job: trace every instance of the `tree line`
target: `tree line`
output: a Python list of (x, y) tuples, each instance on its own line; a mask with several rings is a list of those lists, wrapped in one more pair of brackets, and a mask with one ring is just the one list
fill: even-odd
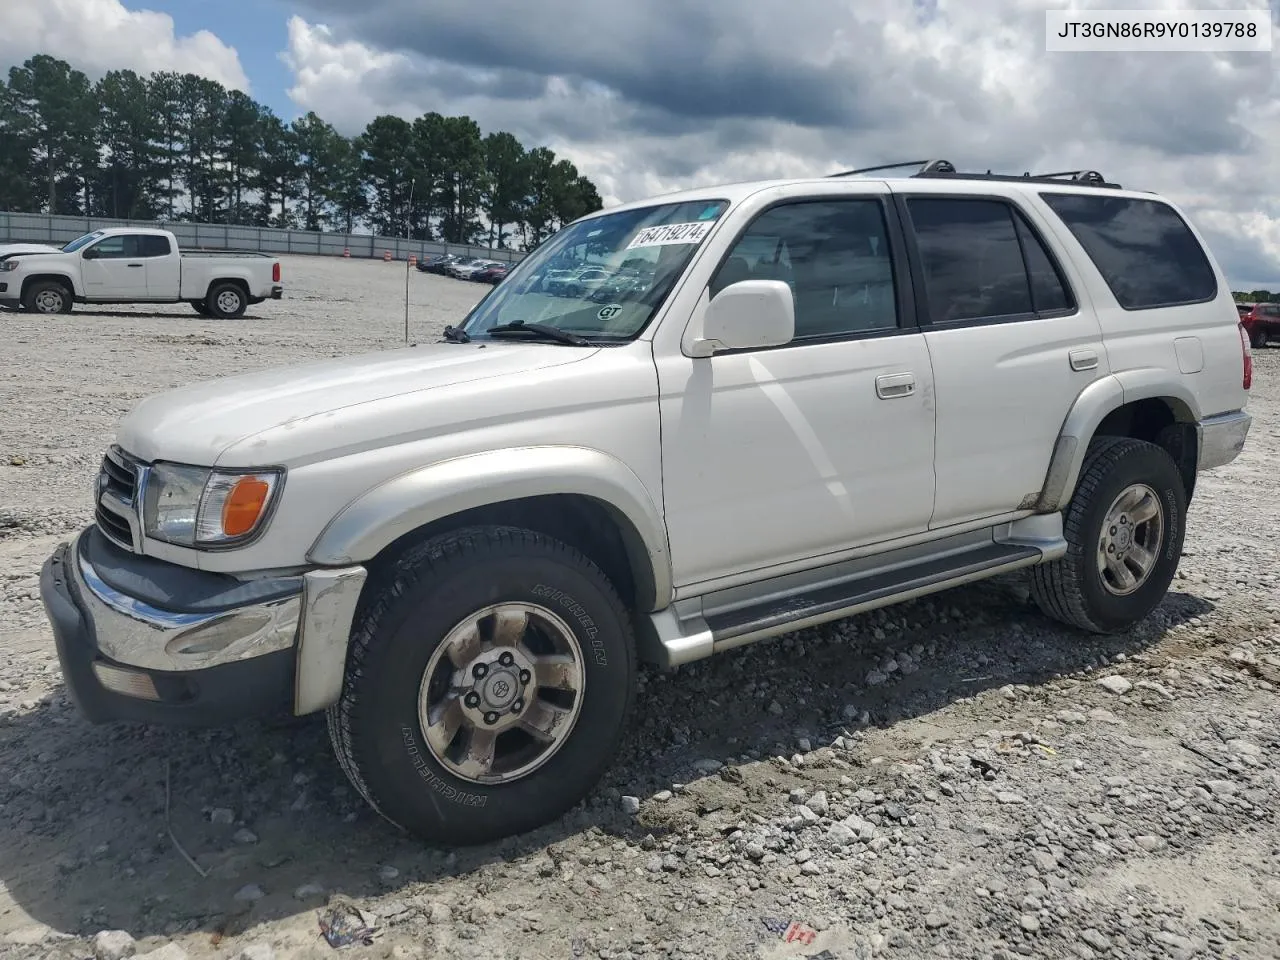
[(244, 93), (195, 75), (164, 72), (143, 76), (128, 70), (111, 71), (93, 84), (84, 73), (49, 55), (36, 55), (0, 79), (0, 210), (147, 220), (155, 219), (352, 232), (366, 227), (378, 235), (532, 249), (563, 224), (602, 207), (597, 188), (570, 163), (545, 147), (527, 148), (510, 132), (483, 133), (472, 118), (429, 112), (411, 122), (392, 115), (376, 117), (358, 137), (346, 138), (313, 111), (288, 124)]
[(1274, 293), (1267, 290), (1260, 289), (1249, 292), (1237, 291), (1233, 291), (1233, 299), (1238, 302), (1255, 303), (1268, 303), (1274, 301), (1280, 301), (1280, 293)]

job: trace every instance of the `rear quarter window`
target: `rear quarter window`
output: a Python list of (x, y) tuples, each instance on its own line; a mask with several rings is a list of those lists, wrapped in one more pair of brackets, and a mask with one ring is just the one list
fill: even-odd
[(1217, 296), (1217, 281), (1207, 255), (1182, 217), (1171, 206), (1156, 200), (1086, 194), (1041, 193), (1041, 197), (1075, 236), (1103, 277), (1120, 306), (1129, 311), (1207, 302)]

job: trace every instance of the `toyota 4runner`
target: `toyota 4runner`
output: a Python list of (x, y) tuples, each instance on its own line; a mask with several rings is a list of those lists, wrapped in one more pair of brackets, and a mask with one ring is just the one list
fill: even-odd
[[(1197, 474), (1235, 459), (1249, 430), (1250, 352), (1224, 275), (1178, 207), (1149, 193), (1125, 190), (1092, 172), (1023, 177), (964, 174), (937, 160), (906, 177), (867, 176), (877, 168), (823, 178), (724, 185), (615, 207), (572, 222), (528, 257), (437, 343), (199, 383), (143, 400), (121, 424), (96, 481), (96, 521), (46, 561), (40, 583), (69, 692), (88, 719), (219, 724), (270, 711), (325, 712), (337, 759), (355, 787), (385, 818), (428, 841), (474, 844), (530, 829), (559, 816), (590, 792), (613, 758), (632, 704), (637, 658), (671, 668), (757, 640), (1025, 567), (1043, 613), (1083, 631), (1123, 631), (1149, 615), (1175, 576)], [(565, 264), (604, 276), (590, 285), (557, 283)]]

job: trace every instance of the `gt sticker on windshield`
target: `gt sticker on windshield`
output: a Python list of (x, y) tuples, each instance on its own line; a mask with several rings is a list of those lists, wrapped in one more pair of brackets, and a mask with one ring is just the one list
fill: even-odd
[(650, 227), (642, 230), (631, 240), (626, 249), (677, 244), (696, 244), (701, 242), (714, 225), (712, 221), (695, 221)]
[(615, 318), (618, 314), (622, 312), (622, 305), (613, 303), (602, 307), (598, 312), (597, 316), (600, 321), (606, 322)]

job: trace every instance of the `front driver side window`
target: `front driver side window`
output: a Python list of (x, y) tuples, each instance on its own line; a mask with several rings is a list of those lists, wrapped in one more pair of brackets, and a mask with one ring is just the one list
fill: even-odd
[(95, 259), (122, 259), (138, 256), (137, 249), (137, 236), (117, 235), (105, 238), (93, 247)]
[(881, 203), (876, 199), (805, 200), (781, 205), (763, 212), (740, 238), (709, 284), (712, 297), (732, 283), (753, 279), (783, 280), (791, 287), (795, 306), (795, 337), (798, 341), (895, 329), (898, 325), (896, 290), (886, 225)]

